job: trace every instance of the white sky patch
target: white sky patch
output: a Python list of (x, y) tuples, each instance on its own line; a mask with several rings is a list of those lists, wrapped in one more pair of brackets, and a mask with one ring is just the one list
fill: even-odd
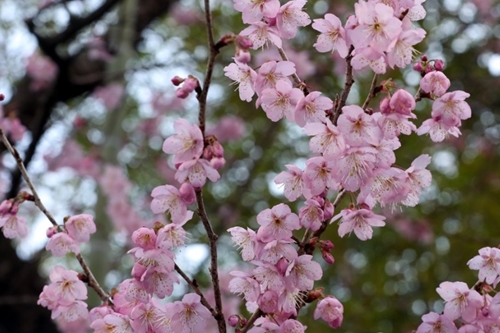
[(500, 55), (498, 54), (492, 54), (489, 58), (487, 64), (488, 69), (491, 75), (496, 76), (500, 76)]

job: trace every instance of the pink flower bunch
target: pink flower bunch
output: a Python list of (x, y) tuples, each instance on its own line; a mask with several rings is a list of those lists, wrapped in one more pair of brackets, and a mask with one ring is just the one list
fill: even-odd
[(178, 89), (176, 91), (176, 97), (179, 98), (184, 99), (188, 97), (190, 93), (198, 89), (200, 89), (199, 80), (194, 77), (190, 75), (186, 79), (176, 76), (171, 80), (174, 85), (176, 86), (183, 85)]
[(5, 237), (11, 239), (18, 237), (25, 237), (28, 232), (25, 219), (21, 216), (18, 216), (19, 206), (24, 200), (19, 197), (12, 199), (4, 200), (0, 205), (0, 226)]
[(83, 319), (87, 319), (88, 315), (87, 305), (83, 300), (87, 299), (87, 289), (85, 285), (81, 280), (78, 273), (71, 270), (67, 270), (61, 266), (53, 267), (49, 276), (51, 284), (44, 286), (43, 290), (39, 297), (38, 304), (52, 311), (52, 319), (68, 323)]
[[(285, 204), (280, 204), (269, 209), (264, 210), (257, 215), (257, 222), (260, 226), (257, 232), (239, 227), (235, 227), (228, 229), (232, 236), (233, 242), (242, 249), (243, 260), (250, 261), (255, 267), (250, 274), (240, 271), (233, 271), (229, 273), (234, 277), (229, 284), (229, 288), (233, 293), (242, 294), (246, 301), (249, 309), (259, 308), (266, 313), (278, 318), (278, 324), (282, 325), (292, 316), (296, 315), (297, 305), (301, 302), (300, 293), (313, 289), (314, 281), (318, 280), (323, 276), (321, 266), (313, 260), (311, 255), (299, 254), (293, 245), (292, 231), (297, 230), (301, 227), (299, 217)], [(266, 318), (265, 323), (270, 322)]]
[[(445, 303), (443, 313), (439, 314), (432, 312), (425, 315), (422, 318), (423, 323), (417, 329), (416, 333), (436, 333), (440, 332), (461, 333), (470, 333), (493, 332), (500, 328), (500, 295), (494, 289), (500, 280), (500, 250), (497, 248), (486, 247), (479, 250), (479, 254), (467, 262), (471, 270), (479, 270), (479, 280), (474, 287), (470, 288), (463, 282), (450, 282), (446, 281), (440, 284), (437, 291)], [(494, 296), (489, 295), (493, 292)]]
[(46, 250), (51, 251), (54, 256), (63, 256), (69, 252), (79, 254), (79, 243), (89, 242), (90, 234), (97, 232), (93, 217), (88, 214), (81, 214), (72, 216), (65, 220), (64, 226), (64, 230), (60, 231), (61, 227), (50, 227), (47, 231), (47, 237), (49, 237), (49, 241), (46, 245)]
[[(205, 153), (205, 141), (202, 133), (199, 127), (190, 123), (184, 119), (180, 118), (174, 122), (174, 128), (176, 133), (165, 140), (163, 144), (163, 151), (168, 154), (174, 154), (174, 161), (177, 171), (174, 178), (180, 183), (188, 182), (195, 188), (200, 188), (204, 186), (207, 178), (214, 182), (218, 180), (220, 176), (216, 169), (220, 167), (224, 162), (222, 145), (213, 143), (218, 147), (212, 149), (212, 154)], [(210, 162), (206, 157), (210, 158)]]

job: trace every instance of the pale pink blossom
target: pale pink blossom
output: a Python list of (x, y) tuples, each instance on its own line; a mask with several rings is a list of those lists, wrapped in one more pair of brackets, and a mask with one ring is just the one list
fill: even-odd
[(304, 95), (302, 91), (297, 88), (293, 88), (292, 84), (288, 81), (280, 80), (276, 84), (276, 89), (270, 88), (264, 89), (261, 97), (262, 107), (266, 113), (267, 117), (271, 120), (275, 122), (286, 116), (289, 121), (294, 121), (294, 111), (298, 102)]
[(175, 179), (181, 183), (188, 181), (194, 188), (200, 188), (204, 186), (207, 178), (213, 182), (216, 182), (220, 177), (219, 173), (216, 171), (206, 159), (196, 158), (191, 160), (184, 162), (179, 166), (177, 171), (175, 175)]
[(467, 284), (460, 282), (450, 282), (446, 281), (441, 283), (437, 290), (438, 294), (442, 297), (445, 302), (444, 315), (450, 319), (455, 320), (461, 317), (467, 322), (473, 321), (476, 317), (476, 313), (483, 304), (483, 298), (476, 290), (468, 288)]
[(367, 147), (366, 148), (360, 147), (347, 148), (341, 155), (340, 158), (333, 160), (334, 165), (333, 167), (336, 171), (334, 175), (339, 183), (348, 191), (356, 191), (372, 176), (374, 167), (376, 162), (376, 157), (377, 151), (375, 148)]
[(339, 186), (338, 182), (335, 179), (335, 166), (333, 161), (326, 160), (323, 156), (317, 156), (311, 158), (306, 161), (306, 168), (303, 173), (304, 191), (303, 189), (304, 196), (308, 199), (314, 196), (322, 194), (327, 189), (337, 190)]
[(9, 215), (8, 218), (0, 218), (0, 227), (2, 227), (2, 231), (5, 237), (11, 239), (18, 237), (23, 238), (28, 234), (28, 231), (25, 219), (21, 216), (13, 215)]
[(247, 36), (251, 40), (253, 44), (252, 49), (258, 49), (266, 45), (270, 42), (276, 46), (280, 48), (282, 47), (282, 41), (280, 37), (279, 38), (279, 33), (274, 27), (270, 27), (267, 23), (258, 21), (253, 23), (242, 31), (240, 33), (241, 36)]
[(96, 233), (96, 226), (94, 222), (93, 216), (86, 214), (80, 214), (72, 216), (64, 223), (66, 230), (71, 237), (78, 242), (88, 242), (90, 238), (90, 234)]
[(456, 91), (446, 93), (434, 101), (432, 108), (432, 117), (435, 118), (440, 117), (442, 121), (448, 125), (453, 126), (460, 126), (461, 123), (460, 120), (464, 120), (471, 117), (471, 109), (468, 103), (463, 101), (471, 95), (463, 91), (458, 90)]
[(234, 81), (234, 84), (238, 84), (238, 88), (239, 94), (240, 99), (245, 101), (250, 102), (255, 92), (254, 93), (253, 83), (257, 76), (257, 74), (252, 68), (245, 64), (235, 60), (235, 63), (232, 63), (225, 67), (224, 68), (225, 76), (226, 76)]
[(94, 333), (109, 333), (113, 332), (120, 333), (135, 333), (131, 325), (129, 317), (125, 315), (118, 313), (113, 313), (105, 316), (101, 319), (95, 319), (90, 326), (94, 331)]
[(199, 302), (201, 299), (199, 295), (192, 293), (184, 295), (183, 300), (174, 302), (174, 306), (172, 308), (172, 318), (171, 325), (174, 332), (178, 333), (182, 333), (203, 332), (208, 326), (209, 322), (213, 320), (212, 316), (209, 310)]
[(440, 71), (433, 71), (428, 73), (424, 76), (420, 82), (420, 87), (424, 92), (428, 93), (432, 93), (433, 95), (438, 97), (443, 95), (447, 90), (450, 86), (450, 81), (445, 74)]
[(238, 271), (233, 271), (229, 274), (234, 277), (230, 282), (228, 286), (229, 290), (233, 293), (241, 295), (244, 295), (245, 299), (250, 302), (254, 302), (257, 301), (258, 296), (260, 293), (260, 287), (258, 282), (250, 275), (246, 273)]
[(438, 314), (433, 312), (423, 315), (422, 318), (423, 324), (422, 322), (415, 333), (458, 333), (458, 330), (452, 320), (450, 320), (447, 316)]
[(355, 11), (358, 22), (358, 26), (354, 28), (351, 34), (352, 42), (355, 48), (360, 50), (369, 46), (375, 51), (381, 55), (390, 49), (391, 44), (395, 41), (401, 32), (401, 21), (393, 16), (393, 8), (383, 3), (367, 2), (361, 0), (355, 4)]
[(484, 247), (479, 250), (479, 254), (470, 260), (469, 260), (467, 264), (471, 270), (479, 270), (479, 280), (484, 281), (489, 284), (493, 284), (498, 275), (500, 275), (500, 249), (496, 248), (488, 247)]
[(360, 205), (359, 209), (353, 208), (343, 209), (340, 213), (332, 218), (331, 222), (333, 222), (340, 218), (341, 218), (340, 224), (338, 232), (340, 237), (343, 237), (347, 234), (353, 231), (360, 240), (366, 240), (372, 238), (373, 231), (372, 227), (381, 227), (385, 225), (385, 216), (375, 214), (367, 205)]
[(366, 202), (373, 200), (379, 203), (381, 207), (391, 204), (395, 205), (405, 200), (410, 190), (410, 187), (408, 183), (408, 175), (402, 170), (398, 168), (393, 167), (389, 168), (380, 168), (374, 169), (372, 177), (364, 184), (362, 185), (358, 200)]
[(276, 83), (280, 80), (286, 80), (286, 78), (292, 75), (296, 72), (295, 64), (290, 61), (268, 61), (262, 64), (259, 69), (258, 74), (255, 80), (255, 89), (258, 95), (261, 95), (264, 89), (268, 88), (275, 89), (276, 87)]
[(252, 261), (252, 264), (258, 265), (253, 271), (253, 275), (255, 279), (260, 285), (262, 290), (272, 290), (278, 293), (280, 293), (284, 290), (285, 282), (282, 272), (279, 271), (275, 264), (273, 264), (266, 262), (256, 261)]
[(325, 96), (321, 96), (321, 92), (316, 91), (312, 91), (306, 96), (300, 99), (297, 104), (294, 113), (294, 119), (297, 124), (302, 127), (311, 122), (324, 122), (326, 118), (326, 111), (333, 108), (333, 103), (331, 99)]
[(417, 134), (421, 135), (429, 133), (432, 141), (435, 142), (440, 142), (446, 139), (450, 135), (457, 137), (461, 136), (461, 133), (457, 126), (446, 123), (444, 119), (440, 117), (433, 117), (433, 118), (425, 120), (422, 124), (417, 130)]
[(334, 296), (329, 296), (319, 301), (314, 312), (314, 319), (316, 320), (320, 318), (327, 322), (331, 328), (338, 328), (342, 325), (343, 319), (343, 315), (344, 309), (342, 304)]
[(269, 17), (274, 18), (277, 14), (280, 7), (280, 3), (279, 0), (253, 0), (255, 1), (247, 0), (233, 0), (233, 5), (235, 10), (242, 12), (243, 23), (250, 24), (261, 21), (262, 17)]
[(390, 67), (393, 68), (396, 66), (400, 68), (404, 68), (411, 63), (415, 50), (412, 46), (419, 43), (425, 38), (426, 32), (422, 29), (418, 28), (416, 29), (411, 29), (403, 31), (398, 37), (393, 47), (387, 53), (387, 62)]
[(78, 277), (78, 273), (71, 270), (67, 270), (63, 267), (58, 265), (52, 268), (49, 277), (51, 281), (51, 284), (59, 297), (59, 304), (69, 304), (76, 300), (83, 300), (87, 299), (87, 289), (85, 285)]
[(275, 206), (271, 209), (266, 209), (260, 212), (257, 216), (257, 221), (261, 227), (259, 229), (257, 233), (260, 239), (265, 242), (272, 240), (286, 240), (292, 236), (292, 231), (300, 228), (298, 216), (294, 213), (292, 213), (288, 205), (282, 203)]
[(410, 191), (406, 199), (402, 203), (408, 206), (416, 206), (418, 203), (421, 190), (431, 185), (432, 180), (432, 176), (429, 170), (425, 169), (431, 160), (430, 156), (426, 154), (422, 154), (413, 161), (411, 165), (406, 171), (408, 178), (410, 186)]
[(303, 6), (306, 4), (306, 0), (291, 0), (281, 6), (276, 16), (276, 25), (280, 34), (280, 37), (286, 39), (290, 39), (295, 37), (297, 33), (298, 27), (303, 27), (309, 25), (311, 21), (308, 14), (302, 10)]
[(382, 137), (380, 129), (372, 117), (364, 112), (362, 108), (356, 105), (350, 105), (342, 107), (342, 113), (338, 119), (338, 123), (337, 127), (342, 134), (345, 140), (351, 147), (356, 146), (366, 146), (367, 144), (374, 145), (378, 144)]
[(56, 307), (52, 312), (51, 319), (57, 319), (66, 323), (68, 323), (83, 319), (87, 319), (88, 315), (87, 304), (81, 301), (75, 301), (68, 304), (61, 304)]
[(313, 28), (321, 33), (318, 38), (314, 46), (318, 52), (330, 52), (337, 50), (339, 54), (342, 58), (346, 57), (348, 53), (348, 46), (346, 42), (346, 38), (344, 29), (338, 17), (332, 14), (326, 13), (324, 19), (315, 19), (312, 25)]
[(289, 171), (283, 171), (279, 174), (278, 174), (274, 180), (275, 184), (283, 184), (284, 188), (284, 194), (286, 198), (290, 201), (294, 201), (299, 198), (302, 194), (303, 182), (302, 177), (303, 171), (296, 166), (291, 164), (284, 165)]
[(72, 238), (67, 233), (63, 232), (59, 232), (51, 237), (46, 245), (46, 250), (51, 251), (54, 256), (58, 257), (66, 255), (69, 251), (79, 255), (79, 247), (76, 241)]
[(176, 134), (171, 136), (164, 141), (163, 146), (163, 151), (168, 154), (175, 154), (174, 159), (175, 164), (181, 163), (197, 158), (202, 154), (204, 142), (203, 141), (203, 134), (198, 126), (190, 123), (186, 119), (179, 118), (174, 123), (174, 127)]
[(254, 244), (256, 235), (254, 231), (248, 228), (246, 230), (240, 227), (234, 227), (227, 230), (231, 234), (232, 240), (235, 244), (241, 251), (242, 257), (244, 261), (249, 261), (255, 259)]
[(300, 223), (304, 228), (313, 230), (314, 231), (318, 230), (321, 226), (322, 222), (325, 218), (323, 210), (319, 202), (313, 199), (308, 199), (305, 203), (306, 205), (299, 210), (299, 219)]
[(279, 296), (277, 292), (273, 290), (267, 290), (267, 291), (259, 296), (257, 300), (257, 304), (258, 304), (260, 309), (266, 313), (274, 313), (278, 311), (278, 304)]
[[(151, 195), (153, 199), (150, 206), (153, 213), (156, 214), (162, 213), (168, 211), (170, 214), (173, 223), (179, 222), (185, 218), (187, 213), (187, 206), (189, 203), (183, 197), (180, 192), (176, 187), (169, 185), (165, 185), (163, 186), (159, 186), (153, 189)], [(194, 195), (194, 190), (192, 186), (188, 184), (191, 189)]]
[(312, 289), (314, 285), (314, 281), (320, 280), (323, 275), (322, 267), (316, 262), (312, 260), (312, 255), (301, 255), (290, 261), (288, 268), (286, 269), (285, 278), (287, 289), (296, 288), (303, 290), (308, 290)]
[(313, 136), (309, 143), (309, 147), (312, 152), (323, 154), (326, 159), (331, 159), (343, 152), (346, 148), (346, 144), (343, 136), (337, 127), (338, 126), (333, 125), (330, 119), (326, 118), (324, 123), (309, 123), (304, 128), (304, 132), (309, 135)]

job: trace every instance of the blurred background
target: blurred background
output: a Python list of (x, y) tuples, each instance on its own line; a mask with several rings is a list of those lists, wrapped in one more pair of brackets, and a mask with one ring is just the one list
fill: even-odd
[[(196, 123), (198, 106), (194, 95), (185, 100), (176, 99), (171, 77), (191, 74), (203, 80), (207, 51), (201, 1), (186, 0), (0, 0), (0, 91), (6, 98), (0, 106), (0, 121), (11, 125), (10, 137), (21, 152), (43, 200), (61, 224), (64, 216), (86, 212), (95, 215), (98, 232), (82, 250), (98, 280), (109, 290), (130, 275), (132, 260), (127, 254), (131, 232), (141, 226), (151, 226), (163, 217), (153, 215), (149, 208), (151, 190), (158, 185), (176, 184), (170, 158), (160, 150), (164, 139), (173, 133), (173, 120), (182, 117)], [(430, 311), (441, 312), (443, 305), (435, 290), (442, 281), (463, 281), (472, 287), (478, 276), (465, 265), (481, 247), (499, 245), (500, 145), (500, 79), (500, 4), (494, 0), (446, 1), (427, 0), (424, 4), (428, 17), (419, 23), (429, 34), (416, 50), (446, 62), (445, 74), (453, 81), (450, 90), (463, 90), (471, 94), (472, 119), (463, 122), (462, 137), (434, 145), (427, 136), (401, 136), (402, 146), (396, 153), (398, 166), (406, 169), (422, 152), (432, 155), (433, 185), (424, 191), (419, 207), (384, 211), (388, 226), (376, 230), (372, 240), (362, 242), (353, 236), (340, 239), (335, 224), (323, 235), (334, 243), (335, 264), (329, 267), (318, 257), (326, 273), (319, 284), (345, 304), (344, 324), (337, 332), (410, 332), (418, 327), (422, 315)], [(219, 234), (234, 225), (256, 227), (255, 216), (262, 210), (284, 201), (281, 189), (275, 186), (272, 179), (290, 163), (303, 164), (308, 155), (308, 140), (296, 125), (269, 122), (262, 110), (240, 100), (223, 75), (223, 68), (232, 61), (234, 46), (228, 46), (217, 59), (214, 81), (209, 93), (208, 130), (223, 143), (227, 162), (219, 182), (207, 186), (204, 193), (210, 216)], [(22, 213), (28, 220), (30, 232), (26, 239), (11, 241), (0, 235), (0, 332), (68, 332), (50, 321), (50, 313), (36, 304), (50, 268), (61, 261), (44, 252), (48, 222), (30, 203), (22, 205)], [(345, 61), (317, 52), (311, 47), (318, 34), (309, 25), (284, 46), (289, 58), (296, 63), (299, 76), (314, 90), (320, 90), (333, 99), (343, 88)], [(178, 265), (203, 284), (209, 287), (206, 238), (197, 217), (187, 224), (192, 242), (176, 254)], [(212, 1), (216, 39), (228, 32), (239, 33), (244, 27), (230, 0)], [(1, 146), (0, 189), (2, 198), (14, 197), (24, 186), (14, 162)], [(334, 12), (343, 22), (353, 10), (353, 1), (310, 0), (305, 7), (312, 20)], [(238, 265), (239, 255), (225, 235), (220, 242), (222, 279)], [(392, 77), (398, 86), (415, 92), (421, 77), (409, 67), (402, 71), (389, 71), (383, 78)], [(364, 102), (372, 75), (359, 71), (348, 103)], [(313, 332), (328, 331), (326, 323), (312, 320), (313, 305), (302, 311), (301, 321)], [(271, 49), (253, 53), (252, 67), (280, 56)], [(418, 104), (416, 126), (430, 116), (430, 104), (424, 101)], [(73, 256), (61, 259), (66, 266), (79, 270)], [(189, 289), (179, 284), (172, 298), (179, 297)], [(90, 291), (90, 305), (100, 305), (96, 295)], [(289, 204), (297, 212), (301, 205), (300, 201)], [(377, 99), (370, 105), (377, 109)]]

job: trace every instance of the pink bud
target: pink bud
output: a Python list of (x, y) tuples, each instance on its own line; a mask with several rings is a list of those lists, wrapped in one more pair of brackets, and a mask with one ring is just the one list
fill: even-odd
[(3, 101), (5, 98), (4, 94), (0, 94), (0, 101)]
[(434, 61), (434, 66), (435, 70), (439, 71), (443, 71), (445, 66), (444, 63), (444, 61), (440, 59), (438, 59)]
[(321, 240), (320, 243), (321, 249), (325, 251), (330, 251), (334, 248), (334, 244), (329, 240)]
[(210, 160), (210, 164), (214, 169), (218, 170), (224, 167), (226, 160), (222, 157), (215, 157)]
[(235, 40), (238, 47), (245, 49), (251, 48), (253, 47), (253, 43), (249, 38), (245, 36), (237, 35)]
[(334, 207), (332, 203), (329, 201), (327, 199), (323, 208), (324, 214), (324, 220), (328, 220), (333, 217), (334, 211)]
[(8, 214), (12, 214), (11, 211), (13, 207), (13, 199), (7, 199), (9, 200), (4, 200), (0, 205), (0, 216)]
[(249, 63), (251, 60), (251, 55), (249, 51), (248, 50), (238, 49), (237, 49), (235, 53), (235, 57), (234, 58), (235, 60), (245, 64)]
[(196, 196), (195, 191), (193, 187), (190, 183), (184, 183), (180, 186), (179, 190), (180, 196), (184, 203), (188, 206), (192, 204), (196, 201)]
[(257, 299), (257, 303), (259, 307), (263, 312), (271, 314), (276, 312), (278, 309), (278, 301), (279, 297), (276, 291), (272, 290), (268, 290)]
[(282, 258), (277, 262), (276, 266), (279, 272), (283, 275), (284, 275), (288, 267), (289, 263), (286, 258)]
[(218, 141), (214, 141), (212, 144), (213, 149), (213, 153), (215, 157), (223, 157), (224, 155), (224, 150), (222, 146)]
[(191, 76), (190, 76), (184, 81), (183, 88), (183, 89), (190, 93), (190, 92), (194, 91), (198, 86), (199, 88), (199, 83), (197, 79)]
[(335, 260), (332, 254), (328, 252), (324, 251), (322, 251), (322, 256), (326, 263), (332, 265), (335, 261)]
[(235, 327), (239, 324), (240, 320), (239, 316), (237, 315), (230, 315), (228, 319), (228, 323), (231, 327)]
[(423, 70), (422, 64), (419, 62), (413, 64), (413, 68), (415, 71), (422, 72)]
[(171, 81), (175, 86), (179, 86), (181, 83), (185, 81), (186, 80), (178, 76), (175, 76), (175, 77), (171, 79)]
[(425, 54), (421, 56), (421, 60), (424, 62), (428, 61), (428, 59), (426, 55)]
[(136, 279), (138, 281), (140, 281), (147, 269), (146, 267), (137, 262), (133, 265), (133, 267), (131, 273), (132, 277)]
[(179, 98), (184, 99), (188, 97), (189, 96), (189, 92), (188, 92), (181, 87), (182, 88), (177, 89), (175, 95), (176, 93), (176, 97)]
[(389, 105), (390, 99), (387, 97), (385, 97), (385, 98), (381, 100), (379, 108), (380, 108), (381, 113), (386, 114), (392, 113), (391, 112), (390, 103)]
[(47, 237), (50, 238), (56, 234), (58, 232), (57, 227), (53, 226), (51, 227), (49, 227), (46, 232)]

